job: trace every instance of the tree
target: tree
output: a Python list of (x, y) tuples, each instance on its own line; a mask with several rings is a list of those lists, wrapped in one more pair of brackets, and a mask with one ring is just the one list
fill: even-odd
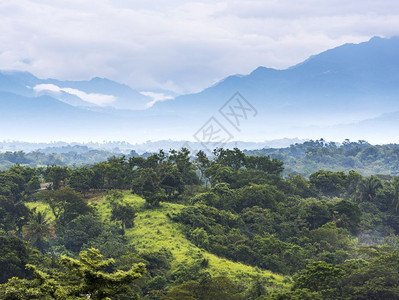
[(393, 207), (394, 205), (395, 211), (396, 212), (397, 212), (399, 207), (399, 177), (395, 177), (392, 183), (393, 189), (392, 202)]
[(310, 264), (303, 270), (300, 273), (294, 284), (293, 289), (307, 289), (315, 292), (320, 291), (327, 290), (337, 284), (340, 278), (344, 275), (344, 271), (340, 267), (336, 267), (331, 264), (322, 261), (318, 261)]
[(302, 176), (298, 174), (294, 176), (290, 175), (289, 176), (289, 183), (291, 184), (293, 191), (294, 194), (299, 195), (302, 197), (310, 197), (315, 195), (315, 193), (311, 188), (311, 186), (309, 182)]
[(209, 167), (211, 163), (210, 161), (203, 150), (201, 150), (197, 152), (196, 157), (194, 161), (195, 166), (196, 166), (200, 173), (200, 180), (201, 182), (205, 181), (206, 187), (208, 182), (208, 181), (205, 176), (205, 170)]
[(82, 251), (79, 255), (79, 260), (65, 256), (61, 256), (60, 263), (65, 266), (70, 270), (72, 276), (66, 279), (70, 280), (72, 288), (70, 294), (78, 296), (79, 295), (88, 295), (93, 299), (103, 299), (107, 297), (114, 296), (125, 292), (129, 290), (128, 284), (141, 277), (145, 271), (145, 266), (141, 263), (133, 265), (129, 271), (116, 271), (113, 273), (108, 273), (102, 270), (104, 270), (115, 263), (114, 259), (108, 259), (104, 260), (103, 257), (97, 249), (91, 248), (86, 251)]
[(265, 172), (266, 174), (270, 174), (279, 175), (283, 172), (284, 168), (283, 166), (283, 162), (274, 158), (275, 159), (270, 159), (270, 156), (245, 156), (245, 166), (247, 169), (251, 169)]
[(64, 181), (69, 177), (70, 171), (68, 167), (64, 167), (53, 165), (55, 166), (50, 166), (45, 169), (44, 172), (44, 177), (47, 182), (51, 182), (52, 184), (52, 188), (55, 190), (59, 190), (61, 181)]
[(165, 300), (179, 299), (184, 300), (194, 300), (198, 299), (205, 300), (224, 299), (239, 300), (244, 298), (239, 287), (228, 278), (222, 276), (216, 277), (204, 276), (199, 282), (195, 281), (188, 281), (171, 289), (165, 296), (160, 299)]
[(234, 150), (219, 148), (218, 148), (213, 151), (213, 153), (215, 156), (215, 162), (222, 165), (227, 166), (233, 169), (233, 170), (237, 170), (243, 167), (245, 163), (245, 155), (242, 151), (237, 148), (232, 149)]
[(132, 177), (131, 170), (129, 164), (126, 160), (125, 156), (117, 157), (114, 156), (108, 159), (107, 163), (104, 164), (104, 180), (106, 188), (115, 189), (123, 189), (130, 188)]
[(334, 216), (336, 224), (340, 227), (346, 228), (352, 232), (356, 233), (358, 229), (362, 214), (357, 203), (345, 200), (342, 200), (334, 204), (333, 209)]
[(146, 206), (149, 207), (158, 207), (160, 206), (160, 202), (166, 202), (168, 198), (164, 190), (162, 189), (155, 193), (147, 193), (144, 197), (146, 201)]
[(237, 211), (241, 211), (245, 208), (249, 207), (258, 206), (264, 208), (272, 208), (279, 202), (284, 201), (285, 195), (281, 192), (274, 186), (266, 184), (262, 185), (256, 185), (254, 184), (252, 185), (245, 186), (237, 190), (235, 197), (235, 200), (232, 196), (233, 202), (232, 208)]
[(68, 187), (66, 187), (61, 189), (53, 191), (43, 191), (39, 194), (39, 198), (49, 204), (50, 207), (53, 213), (56, 218), (56, 221), (63, 225), (77, 217), (77, 216), (86, 214), (91, 212), (92, 208), (88, 204), (83, 198), (81, 194)]
[(324, 260), (330, 263), (340, 263), (347, 259), (349, 255), (349, 251), (353, 249), (354, 242), (354, 238), (349, 235), (346, 229), (336, 227), (335, 224), (330, 222), (314, 230), (310, 231), (311, 242), (315, 248), (313, 254), (315, 256), (320, 260)]
[(91, 187), (91, 183), (94, 175), (94, 171), (86, 167), (81, 168), (73, 170), (71, 173), (69, 181), (69, 185), (76, 190), (80, 192), (85, 196)]
[(82, 249), (94, 248), (99, 249), (102, 254), (106, 257), (109, 258), (113, 257), (117, 258), (119, 263), (118, 266), (125, 270), (129, 269), (133, 262), (129, 262), (128, 264), (122, 263), (121, 265), (121, 256), (125, 255), (131, 248), (125, 236), (120, 234), (120, 227), (116, 224), (106, 222), (103, 227), (101, 233), (95, 237), (91, 237), (81, 248)]
[(160, 187), (161, 180), (157, 173), (151, 168), (146, 168), (138, 170), (137, 175), (133, 181), (132, 186), (133, 192), (141, 196), (146, 200), (146, 204), (151, 207), (159, 206), (160, 201), (167, 201), (167, 196), (163, 188)]
[(97, 249), (91, 248), (86, 251), (82, 251), (79, 255), (79, 259), (74, 259), (66, 256), (62, 256), (59, 263), (66, 268), (67, 272), (53, 272), (49, 274), (39, 270), (35, 265), (26, 265), (33, 273), (36, 278), (32, 280), (22, 279), (15, 277), (11, 279), (5, 284), (0, 287), (0, 298), (5, 300), (20, 299), (22, 300), (29, 299), (109, 299), (122, 294), (128, 296), (132, 299), (136, 298), (130, 289), (129, 284), (141, 277), (145, 271), (145, 266), (141, 263), (133, 265), (130, 270), (126, 271), (118, 270), (112, 273), (104, 271), (114, 263), (114, 259), (103, 259), (103, 257)]
[(120, 221), (121, 223), (122, 234), (124, 234), (126, 228), (132, 228), (134, 224), (134, 219), (136, 216), (136, 210), (133, 206), (128, 203), (124, 202), (124, 196), (122, 192), (118, 191), (113, 191), (105, 198), (111, 208), (111, 221)]
[(332, 219), (332, 215), (328, 205), (328, 201), (321, 201), (315, 198), (309, 198), (307, 199), (303, 199), (297, 207), (298, 211), (298, 217), (301, 219), (306, 221), (310, 229), (314, 229), (319, 227), (325, 224)]
[(26, 192), (28, 192), (30, 193), (39, 189), (40, 189), (40, 185), (41, 181), (39, 177), (40, 176), (34, 175), (29, 181), (26, 186)]
[(205, 175), (209, 180), (212, 185), (214, 185), (218, 183), (229, 183), (233, 180), (234, 174), (233, 169), (227, 166), (220, 164), (216, 163), (212, 163), (205, 171)]
[[(17, 276), (21, 278), (24, 278), (30, 275), (30, 271), (25, 269), (25, 265), (28, 263), (31, 250), (27, 247), (27, 243), (18, 238), (14, 236), (10, 236), (0, 233), (0, 284), (7, 282), (8, 279), (14, 276)], [(2, 299), (1, 295), (0, 299)], [(0, 290), (1, 292), (1, 285)]]
[(343, 171), (338, 172), (334, 172), (330, 171), (320, 170), (310, 175), (309, 180), (312, 185), (318, 190), (325, 195), (330, 196), (338, 196), (345, 191), (348, 183), (347, 175)]
[(184, 190), (184, 182), (183, 177), (176, 165), (169, 162), (165, 162), (158, 165), (157, 169), (157, 173), (160, 179), (159, 186), (160, 188), (164, 189), (170, 200), (176, 194), (182, 193)]
[(375, 176), (371, 176), (367, 178), (365, 178), (361, 183), (360, 181), (359, 187), (361, 198), (361, 200), (365, 201), (373, 201), (379, 189), (382, 188), (382, 184), (380, 180)]
[(33, 210), (32, 214), (29, 219), (28, 223), (22, 227), (25, 239), (30, 242), (30, 244), (38, 249), (43, 252), (46, 246), (46, 240), (54, 235), (54, 229), (51, 223), (51, 221), (46, 212), (44, 212)]
[[(399, 284), (397, 279), (399, 275), (399, 251), (391, 249), (385, 246), (360, 247), (359, 251), (364, 258), (347, 260), (340, 264), (331, 264), (321, 261), (311, 263), (296, 276), (292, 291), (288, 296), (298, 291), (317, 293), (313, 299), (331, 299), (331, 300), (340, 299), (399, 299)], [(290, 297), (279, 297), (278, 299), (312, 299), (307, 297), (298, 298)]]
[(8, 170), (4, 172), (0, 172), (0, 195), (3, 195), (16, 202), (22, 198), (22, 194), (25, 190), (27, 181), (29, 181), (24, 174), (25, 168), (18, 165), (15, 165)]
[(141, 169), (137, 170), (136, 175), (133, 180), (132, 187), (132, 191), (137, 194), (141, 196), (145, 196), (146, 195), (158, 192), (160, 188), (160, 179), (157, 173), (151, 168), (143, 168), (145, 169)]
[(6, 232), (10, 232), (14, 231), (21, 232), (23, 226), (27, 223), (30, 213), (29, 209), (23, 202), (19, 201), (17, 202), (13, 201), (11, 197), (7, 197), (0, 195), (0, 229), (4, 229)]
[(182, 147), (180, 151), (172, 150), (171, 149), (170, 154), (168, 158), (168, 161), (173, 163), (177, 168), (181, 176), (184, 183), (184, 184), (189, 185), (195, 185), (199, 184), (199, 179), (196, 173), (195, 172), (195, 168), (194, 164), (190, 161), (190, 151), (186, 148)]
[(121, 223), (122, 234), (126, 233), (125, 232), (125, 228), (132, 228), (134, 224), (134, 219), (136, 216), (136, 209), (131, 205), (127, 203), (117, 203), (112, 206), (111, 215), (111, 221), (120, 221)]
[(71, 251), (78, 253), (82, 248), (84, 244), (86, 244), (95, 239), (102, 233), (104, 229), (104, 225), (102, 221), (99, 216), (92, 214), (87, 214), (85, 215), (81, 215), (77, 217), (63, 226), (58, 226), (59, 229), (57, 233), (59, 239), (66, 248)]

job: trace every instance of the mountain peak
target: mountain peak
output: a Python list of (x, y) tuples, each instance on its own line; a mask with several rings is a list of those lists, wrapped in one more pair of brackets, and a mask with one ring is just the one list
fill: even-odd
[(272, 72), (278, 71), (277, 69), (265, 67), (264, 66), (260, 66), (258, 67), (250, 73), (250, 75), (263, 74), (263, 73)]

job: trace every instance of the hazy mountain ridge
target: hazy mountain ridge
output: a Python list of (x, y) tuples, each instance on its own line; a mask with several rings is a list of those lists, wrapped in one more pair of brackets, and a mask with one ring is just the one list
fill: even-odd
[[(388, 39), (374, 38), (361, 44), (346, 44), (311, 57), (306, 61), (284, 70), (259, 67), (249, 74), (230, 76), (199, 93), (179, 96), (172, 100), (155, 103), (152, 108), (145, 110), (131, 110), (131, 103), (143, 109), (152, 100), (125, 85), (103, 78), (96, 77), (88, 81), (62, 81), (54, 79), (40, 79), (27, 72), (0, 71), (0, 109), (3, 113), (0, 124), (5, 129), (2, 138), (24, 140), (125, 140), (130, 141), (161, 140), (166, 136), (179, 140), (192, 140), (196, 132), (213, 116), (226, 128), (234, 140), (273, 140), (285, 137), (296, 137), (303, 139), (323, 137), (330, 140), (363, 139), (378, 143), (399, 142), (399, 136), (394, 130), (399, 124), (396, 114), (399, 110), (399, 36)], [(238, 90), (257, 111), (257, 117), (241, 121), (239, 130), (233, 127), (220, 115), (219, 110)], [(87, 101), (104, 101), (100, 106)]]
[[(333, 99), (332, 104), (347, 104), (348, 97), (352, 97), (352, 104), (358, 104), (359, 99), (363, 99), (363, 105), (369, 105), (374, 107), (376, 103), (375, 98), (368, 99), (364, 93), (372, 96), (376, 93), (389, 96), (397, 100), (390, 92), (399, 90), (399, 37), (394, 37), (390, 39), (374, 38), (367, 42), (356, 44), (346, 44), (313, 56), (307, 60), (290, 68), (281, 70), (259, 67), (246, 76), (236, 75), (228, 77), (219, 83), (197, 94), (177, 97), (175, 101), (157, 103), (153, 108), (166, 109), (179, 109), (185, 102), (197, 108), (212, 104), (216, 109), (218, 104), (228, 100), (234, 92), (238, 91), (260, 108), (265, 105), (272, 109), (290, 106), (298, 108), (302, 105), (309, 104), (317, 105), (312, 110), (321, 110), (334, 107), (328, 102)], [(383, 100), (393, 102), (389, 98)], [(203, 102), (197, 101), (202, 98)]]
[[(87, 101), (85, 97), (97, 95), (97, 97), (106, 96), (113, 97), (115, 101), (99, 106), (109, 106), (121, 109), (145, 109), (148, 102), (152, 100), (150, 97), (145, 96), (126, 85), (104, 78), (95, 77), (87, 81), (63, 81), (55, 79), (40, 79), (28, 72), (12, 71), (0, 71), (0, 91), (13, 93), (19, 95), (31, 97), (36, 97), (42, 95), (49, 95), (56, 99), (67, 103), (73, 106), (92, 106), (97, 104)], [(80, 99), (80, 101), (70, 101), (70, 98)]]
[[(134, 144), (120, 141), (105, 141), (101, 143), (94, 142), (80, 143), (54, 142), (50, 143), (32, 143), (17, 141), (0, 141), (0, 153), (8, 151), (12, 152), (16, 151), (33, 152), (38, 151), (44, 153), (51, 153), (55, 154), (71, 152), (83, 153), (93, 150), (98, 150), (105, 151), (116, 154), (128, 154), (133, 150), (136, 152), (141, 154), (147, 152), (157, 152), (161, 149), (167, 151), (171, 149), (180, 149), (183, 147), (191, 148), (193, 153), (197, 150), (203, 150), (204, 148), (201, 144), (197, 142), (166, 140), (160, 140), (158, 141), (148, 141), (144, 143), (138, 143)], [(287, 147), (293, 144), (305, 142), (304, 141), (296, 138), (292, 139), (285, 138), (285, 139), (265, 141), (263, 142), (254, 142), (236, 141), (225, 144), (223, 147), (231, 149), (235, 147), (242, 149), (252, 150), (264, 148), (276, 148)]]

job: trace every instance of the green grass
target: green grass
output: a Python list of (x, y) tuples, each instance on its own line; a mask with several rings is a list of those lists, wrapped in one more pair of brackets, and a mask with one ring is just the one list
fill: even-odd
[[(169, 203), (162, 203), (160, 208), (149, 209), (145, 208), (145, 200), (128, 192), (124, 192), (125, 197), (124, 200), (134, 206), (138, 211), (134, 227), (126, 230), (126, 236), (130, 244), (134, 246), (140, 252), (157, 251), (163, 248), (167, 249), (173, 254), (173, 261), (171, 265), (172, 270), (182, 263), (189, 263), (195, 259), (200, 255), (208, 260), (209, 264), (206, 270), (213, 276), (226, 276), (247, 286), (254, 278), (264, 278), (268, 280), (269, 290), (281, 290), (289, 288), (289, 277), (287, 277), (254, 267), (219, 257), (201, 249), (196, 246), (187, 239), (183, 233), (183, 225), (171, 221), (166, 214), (172, 215), (181, 211), (185, 207), (184, 205)], [(104, 220), (109, 220), (111, 212), (109, 205), (105, 200), (105, 197), (95, 197), (89, 200), (91, 204), (97, 208), (99, 213)], [(49, 216), (54, 217), (47, 204), (40, 202), (26, 203), (29, 208), (35, 208), (40, 211), (49, 210)]]
[[(182, 232), (182, 225), (171, 221), (166, 214), (172, 215), (181, 211), (185, 206), (180, 204), (162, 203), (161, 208), (148, 209), (144, 207), (145, 201), (141, 198), (126, 191), (125, 196), (125, 201), (135, 206), (138, 211), (134, 227), (126, 230), (126, 235), (130, 244), (134, 245), (138, 251), (156, 251), (164, 248), (170, 250), (173, 256), (172, 269), (178, 266), (180, 263), (193, 261), (200, 254), (210, 262), (207, 271), (213, 276), (227, 276), (243, 283), (247, 284), (254, 278), (262, 277), (268, 279), (271, 289), (283, 289), (288, 288), (289, 284), (287, 284), (284, 276), (254, 267), (224, 259), (200, 249), (188, 240)], [(101, 214), (104, 218), (109, 218), (110, 214), (110, 209), (103, 199), (96, 204)]]
[(36, 209), (37, 212), (46, 212), (48, 217), (53, 221), (55, 220), (55, 217), (51, 210), (49, 205), (47, 203), (41, 202), (25, 202), (26, 206), (31, 210)]

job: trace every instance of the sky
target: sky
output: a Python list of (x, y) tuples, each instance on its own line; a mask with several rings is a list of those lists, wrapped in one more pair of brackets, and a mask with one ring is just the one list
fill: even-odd
[(0, 69), (28, 71), (41, 78), (54, 78), (64, 80), (86, 80), (96, 76), (103, 77), (125, 83), (138, 90), (151, 93), (177, 94), (197, 92), (232, 74), (247, 74), (259, 66), (283, 69), (305, 60), (309, 56), (348, 42), (356, 43), (368, 40), (373, 36), (391, 37), (399, 34), (399, 2), (394, 0), (369, 1), (337, 0), (290, 0), (200, 1), (164, 0), (128, 1), (36, 0), (1, 0), (0, 5)]

